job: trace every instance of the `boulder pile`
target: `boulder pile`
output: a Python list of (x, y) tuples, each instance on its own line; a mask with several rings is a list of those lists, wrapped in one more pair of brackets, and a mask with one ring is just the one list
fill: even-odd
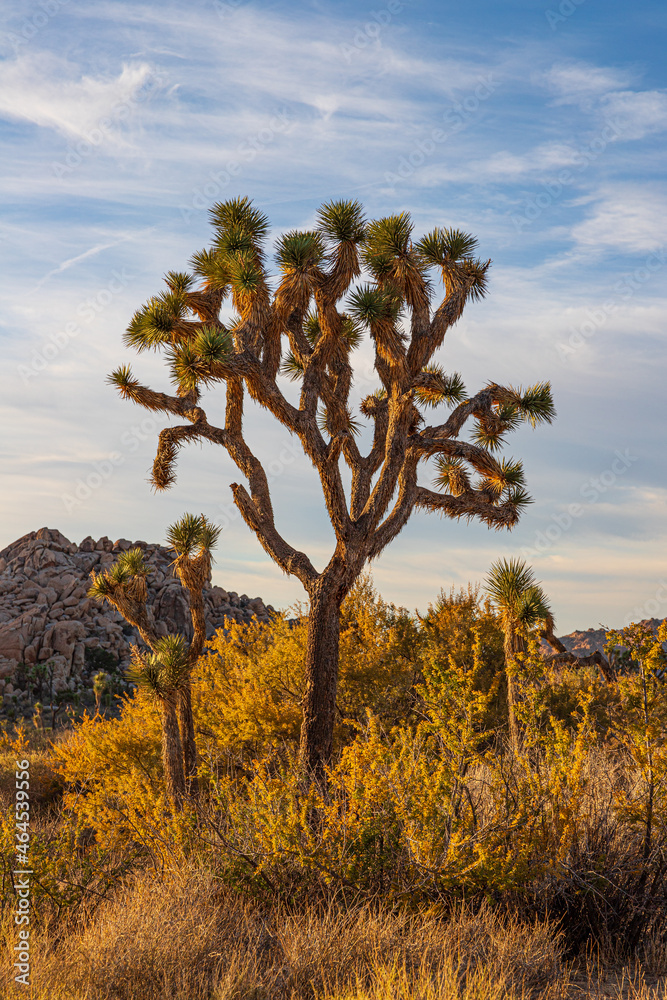
[[(136, 547), (144, 549), (144, 557), (151, 571), (148, 578), (148, 603), (161, 634), (180, 632), (189, 638), (191, 633), (188, 596), (172, 573), (171, 565), (176, 552), (163, 546), (138, 541), (85, 538), (78, 547), (55, 529), (43, 528), (25, 535), (0, 552), (0, 703), (14, 702), (21, 697), (20, 686), (23, 678), (41, 664), (48, 664), (50, 688), (55, 695), (92, 686), (96, 650), (104, 651), (122, 667), (130, 663), (130, 645), (141, 641), (137, 633), (108, 603), (101, 604), (87, 597), (91, 571), (99, 572), (110, 567), (121, 552)], [(208, 637), (230, 622), (269, 621), (274, 608), (265, 606), (260, 598), (253, 599), (209, 584), (204, 590)]]

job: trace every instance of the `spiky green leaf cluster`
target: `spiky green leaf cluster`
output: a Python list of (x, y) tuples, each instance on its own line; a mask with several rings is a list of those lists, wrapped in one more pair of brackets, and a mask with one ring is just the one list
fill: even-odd
[(149, 691), (157, 697), (161, 697), (180, 688), (187, 678), (190, 667), (188, 656), (188, 649), (185, 639), (180, 635), (170, 634), (161, 638), (152, 653), (141, 653), (136, 646), (132, 648), (132, 665), (125, 674), (129, 681)]
[(415, 388), (415, 397), (420, 404), (434, 407), (443, 402), (451, 404), (458, 404), (466, 400), (466, 390), (461, 375), (457, 373), (447, 374), (438, 364), (430, 363), (422, 370), (423, 379), (421, 384)]
[(151, 570), (145, 560), (143, 551), (140, 547), (136, 547), (121, 554), (117, 560), (116, 565), (122, 572), (126, 572), (131, 577), (147, 577)]
[(534, 427), (539, 423), (551, 423), (557, 414), (553, 401), (550, 382), (544, 381), (524, 389), (520, 387), (516, 390), (510, 388), (510, 392), (515, 393), (517, 409), (522, 419), (528, 422)]
[(542, 588), (536, 580), (532, 568), (523, 560), (512, 558), (508, 560), (502, 558), (493, 563), (487, 577), (485, 589), (490, 598), (504, 617), (525, 628), (533, 628), (552, 614), (548, 600)]
[(139, 352), (158, 349), (162, 345), (173, 341), (175, 328), (180, 320), (184, 318), (188, 311), (185, 293), (169, 291), (152, 297), (142, 308), (136, 311), (127, 329), (123, 339), (126, 346), (131, 347)]
[(435, 461), (437, 473), (434, 482), (435, 488), (443, 492), (447, 492), (454, 496), (459, 496), (471, 488), (470, 480), (463, 460), (458, 458), (446, 458), (440, 457)]
[(195, 274), (203, 279), (207, 287), (226, 294), (230, 284), (230, 276), (228, 263), (219, 253), (211, 249), (204, 249), (195, 253), (191, 258), (190, 263)]
[(253, 242), (254, 248), (258, 250), (262, 241), (266, 238), (270, 228), (268, 217), (258, 209), (254, 208), (251, 201), (247, 196), (233, 198), (214, 205), (209, 212), (212, 223), (216, 230), (221, 233), (241, 230), (248, 234)]
[(210, 553), (217, 543), (222, 529), (214, 525), (203, 515), (186, 514), (168, 528), (166, 537), (169, 545), (180, 555), (190, 556), (205, 552)]
[(429, 266), (436, 266), (441, 267), (446, 264), (459, 262), (473, 258), (478, 248), (478, 241), (475, 237), (460, 230), (437, 227), (415, 244), (415, 248)]
[(293, 230), (282, 235), (277, 241), (275, 251), (275, 257), (278, 264), (283, 271), (301, 271), (318, 267), (324, 262), (325, 250), (320, 233), (315, 231), (301, 231)]
[(366, 233), (366, 222), (362, 205), (356, 200), (341, 200), (328, 202), (321, 206), (317, 213), (318, 229), (325, 238), (336, 242), (358, 244), (364, 240)]
[(106, 381), (122, 391), (127, 391), (139, 385), (138, 381), (134, 377), (130, 365), (126, 364), (119, 367), (106, 377)]
[(178, 296), (184, 296), (187, 292), (191, 291), (194, 281), (193, 277), (183, 272), (168, 271), (165, 276), (165, 281), (171, 291)]
[(400, 314), (401, 304), (399, 297), (392, 291), (366, 284), (358, 287), (351, 295), (349, 299), (349, 309), (352, 316), (357, 322), (372, 326), (377, 323), (389, 322), (394, 324)]
[(322, 406), (318, 411), (317, 416), (318, 425), (322, 433), (330, 437), (334, 437), (338, 433), (345, 430), (355, 436), (359, 434), (361, 430), (361, 426), (360, 421), (352, 417), (351, 413), (347, 409), (344, 426), (334, 426), (334, 422), (332, 416), (326, 406)]
[(234, 348), (229, 332), (223, 327), (215, 327), (203, 326), (193, 340), (179, 346), (169, 356), (169, 365), (172, 382), (183, 390), (188, 391), (193, 390), (201, 383), (207, 384), (215, 379), (211, 369), (213, 364), (224, 362)]
[(291, 381), (295, 381), (302, 377), (304, 373), (304, 366), (294, 355), (290, 350), (285, 356), (281, 364), (280, 371), (282, 375), (286, 377)]

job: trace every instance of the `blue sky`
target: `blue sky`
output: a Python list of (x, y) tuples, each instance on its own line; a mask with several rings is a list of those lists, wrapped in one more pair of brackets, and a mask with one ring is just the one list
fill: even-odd
[[(558, 415), (554, 425), (516, 433), (507, 451), (523, 458), (534, 503), (512, 534), (418, 514), (372, 569), (385, 598), (421, 610), (440, 590), (481, 580), (496, 557), (524, 554), (550, 593), (560, 632), (667, 613), (665, 429), (666, 250), (665, 246), (667, 91), (664, 51), (667, 9), (656, 2), (444, 3), (391, 0), (369, 4), (237, 0), (161, 3), (5, 0), (0, 35), (0, 118), (2, 187), (0, 329), (2, 511), (0, 545), (46, 524), (78, 542), (87, 534), (161, 541), (169, 522), (186, 510), (203, 511), (224, 525), (215, 572), (218, 583), (282, 607), (304, 596), (300, 586), (276, 568), (232, 509), (229, 485), (237, 476), (225, 454), (205, 446), (182, 453), (177, 487), (156, 497), (146, 483), (159, 424), (153, 416), (118, 400), (103, 378), (118, 363), (131, 360), (121, 336), (134, 310), (160, 287), (165, 270), (184, 269), (191, 254), (208, 243), (208, 204), (246, 193), (271, 217), (274, 237), (286, 229), (308, 227), (319, 204), (333, 197), (357, 197), (372, 218), (409, 209), (419, 233), (444, 224), (471, 230), (494, 263), (488, 297), (468, 310), (446, 339), (440, 363), (462, 373), (470, 392), (491, 380), (518, 384), (551, 378)], [(323, 566), (332, 545), (317, 484), (285, 432), (257, 412), (250, 413), (249, 437), (271, 466), (278, 519), (285, 535)], [(141, 357), (134, 369), (156, 388), (167, 384), (158, 359)], [(368, 386), (369, 351), (359, 350), (358, 393)], [(206, 403), (212, 415), (221, 411), (214, 393)]]

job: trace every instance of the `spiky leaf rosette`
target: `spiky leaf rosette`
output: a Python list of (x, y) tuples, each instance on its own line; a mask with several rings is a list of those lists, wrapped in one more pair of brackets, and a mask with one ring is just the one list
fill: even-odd
[(185, 587), (192, 591), (200, 592), (207, 580), (211, 569), (212, 559), (212, 550), (217, 543), (222, 529), (209, 521), (203, 514), (199, 515), (186, 514), (169, 527), (167, 533), (167, 542), (176, 551), (177, 556), (173, 563), (175, 572)]
[(338, 243), (360, 244), (366, 236), (366, 223), (363, 207), (358, 200), (340, 200), (327, 202), (320, 207), (317, 213), (318, 230), (327, 240)]
[(195, 274), (204, 280), (204, 289), (210, 289), (220, 292), (224, 296), (229, 292), (230, 278), (228, 262), (222, 254), (212, 249), (204, 249), (193, 254), (190, 264)]
[(485, 590), (503, 618), (515, 626), (528, 630), (546, 620), (552, 613), (548, 600), (541, 586), (536, 580), (532, 568), (523, 560), (512, 558), (508, 560), (502, 558), (493, 563), (486, 580)]
[(475, 302), (486, 294), (487, 284), (487, 273), (491, 264), (491, 260), (483, 261), (475, 256), (479, 244), (476, 238), (458, 229), (436, 228), (415, 244), (415, 250), (424, 267), (437, 267), (440, 271), (443, 282), (449, 294), (458, 291), (463, 291), (468, 299)]
[(184, 394), (196, 390), (199, 384), (210, 385), (219, 378), (214, 366), (226, 362), (233, 350), (233, 343), (229, 331), (223, 327), (211, 327), (203, 325), (193, 340), (176, 348), (169, 354), (168, 361), (172, 381)]
[(129, 681), (148, 691), (159, 699), (181, 688), (189, 675), (190, 667), (187, 644), (183, 636), (170, 634), (163, 637), (157, 642), (153, 653), (142, 652), (135, 645), (131, 649), (132, 663), (126, 674)]
[(420, 404), (433, 407), (438, 406), (441, 402), (446, 402), (451, 405), (463, 402), (466, 398), (466, 390), (461, 375), (455, 372), (450, 375), (446, 374), (440, 365), (429, 363), (415, 380), (415, 398)]
[(109, 569), (97, 574), (91, 574), (91, 585), (88, 591), (88, 596), (99, 601), (108, 600), (115, 604), (118, 597), (122, 598), (127, 597), (145, 604), (147, 599), (147, 588), (146, 579), (151, 570), (149, 566), (145, 563), (143, 551), (139, 548), (135, 548), (121, 554), (114, 564)]
[(445, 491), (456, 497), (460, 496), (471, 489), (471, 482), (463, 460), (455, 458), (447, 459), (439, 458), (436, 462), (437, 475), (434, 481), (434, 486), (441, 491)]
[(363, 248), (362, 259), (380, 285), (392, 284), (402, 298), (411, 308), (422, 311), (427, 309), (430, 298), (431, 290), (423, 260), (412, 244), (411, 237), (413, 225), (409, 213), (401, 213), (398, 215), (384, 218), (370, 223), (367, 228)]
[[(239, 238), (239, 234), (245, 234), (250, 240), (253, 251), (261, 257), (262, 251), (262, 243), (265, 239), (269, 231), (269, 222), (267, 216), (258, 209), (254, 208), (250, 199), (246, 197), (237, 197), (224, 202), (215, 204), (209, 214), (219, 239), (224, 240), (227, 233), (232, 238)], [(236, 233), (236, 237), (231, 236)]]

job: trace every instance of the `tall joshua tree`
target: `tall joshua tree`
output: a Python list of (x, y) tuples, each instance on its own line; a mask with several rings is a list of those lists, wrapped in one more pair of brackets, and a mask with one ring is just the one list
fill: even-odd
[(167, 541), (175, 551), (174, 571), (189, 594), (193, 636), (189, 644), (180, 636), (159, 634), (151, 609), (147, 605), (148, 596), (146, 578), (150, 570), (139, 547), (122, 553), (112, 568), (93, 576), (89, 596), (101, 601), (108, 600), (127, 621), (136, 627), (151, 652), (146, 653), (133, 646), (133, 680), (151, 691), (160, 704), (162, 723), (162, 751), (166, 785), (169, 798), (176, 807), (180, 807), (184, 794), (196, 793), (197, 760), (192, 709), (190, 676), (193, 667), (202, 653), (206, 638), (203, 589), (209, 577), (212, 560), (211, 552), (221, 531), (202, 516), (186, 514), (167, 530)]
[(488, 575), (485, 589), (499, 613), (504, 634), (504, 645), (508, 708), (511, 741), (514, 750), (518, 750), (518, 725), (516, 717), (516, 706), (518, 698), (517, 677), (520, 656), (525, 653), (529, 634), (553, 636), (554, 621), (550, 605), (542, 587), (536, 582), (533, 571), (524, 561), (515, 559), (501, 559), (493, 564)]
[[(125, 338), (128, 348), (163, 351), (174, 392), (158, 392), (142, 384), (125, 364), (109, 376), (124, 398), (180, 421), (160, 432), (151, 480), (158, 490), (173, 485), (177, 453), (185, 443), (206, 440), (225, 448), (248, 484), (231, 483), (234, 501), (243, 519), (282, 570), (299, 578), (310, 599), (301, 759), (304, 770), (319, 774), (331, 756), (338, 669), (340, 604), (368, 560), (378, 556), (401, 531), (415, 508), (482, 521), (495, 528), (512, 528), (528, 501), (521, 462), (494, 457), (506, 434), (522, 422), (552, 421), (554, 410), (548, 382), (523, 390), (491, 383), (469, 397), (458, 374), (445, 372), (432, 358), (467, 304), (484, 296), (490, 262), (476, 258), (477, 240), (457, 230), (438, 228), (415, 242), (408, 213), (367, 222), (358, 201), (335, 201), (321, 207), (313, 230), (287, 232), (275, 242), (278, 283), (271, 289), (266, 258), (267, 218), (244, 197), (215, 205), (211, 211), (214, 233), (211, 247), (193, 254), (190, 273), (168, 272), (165, 291), (150, 299), (133, 317)], [(327, 565), (319, 572), (305, 553), (290, 545), (277, 529), (266, 472), (244, 437), (244, 405), (247, 394), (297, 438), (318, 475), (336, 543)], [(362, 398), (358, 410), (372, 425), (372, 441), (365, 454), (356, 440), (359, 425), (351, 410), (354, 396), (351, 356), (366, 331), (371, 335), (378, 389)], [(201, 404), (203, 392), (224, 383), (226, 410), (224, 426), (213, 426)], [(435, 460), (436, 490), (418, 483), (418, 465)], [(280, 384), (280, 374), (301, 384), (298, 406), (289, 401)], [(423, 412), (444, 403), (453, 411), (432, 425), (426, 423)], [(226, 325), (220, 318), (221, 305), (229, 296), (237, 315)], [(444, 298), (434, 306), (433, 271), (441, 275)], [(344, 489), (342, 463), (351, 475), (350, 491)], [(363, 266), (371, 279), (353, 288)], [(471, 440), (462, 440), (462, 430), (471, 422)]]

